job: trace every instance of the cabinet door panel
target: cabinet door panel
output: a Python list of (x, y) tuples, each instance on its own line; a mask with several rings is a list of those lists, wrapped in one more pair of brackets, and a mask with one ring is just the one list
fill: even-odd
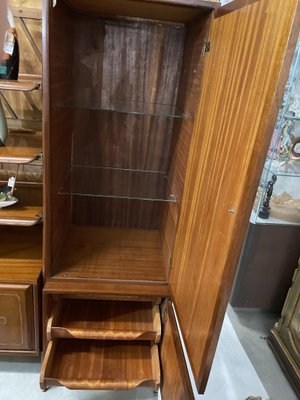
[(180, 325), (198, 390), (204, 392), (232, 285), (233, 278), (246, 231), (260, 175), (281, 100), (299, 30), (295, 22), (300, 20), (298, 1), (273, 0), (243, 1), (237, 0), (231, 4), (230, 12), (218, 11), (213, 21), (210, 33), (211, 50), (206, 55), (200, 103), (195, 120), (188, 163), (181, 211), (174, 252), (173, 265), (170, 276), (170, 284)]
[(0, 285), (0, 350), (29, 350), (34, 348), (34, 338), (33, 315), (33, 307), (32, 286), (28, 285)]

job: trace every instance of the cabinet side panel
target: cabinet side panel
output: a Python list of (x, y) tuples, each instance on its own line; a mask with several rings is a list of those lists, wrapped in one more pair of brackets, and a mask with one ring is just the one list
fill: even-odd
[(71, 215), (71, 201), (69, 197), (56, 195), (63, 182), (71, 164), (72, 112), (65, 108), (57, 107), (58, 101), (70, 96), (72, 91), (72, 53), (73, 28), (72, 17), (63, 3), (59, 1), (55, 9), (50, 6), (50, 1), (44, 0), (43, 7), (43, 41), (44, 63), (43, 68), (44, 124), (44, 177), (45, 239), (45, 259), (46, 277), (51, 273), (51, 267), (59, 255), (69, 223)]
[(172, 191), (176, 196), (177, 204), (170, 203), (163, 206), (161, 225), (161, 234), (162, 246), (167, 266), (169, 263), (169, 257), (172, 256), (181, 203), (189, 149), (195, 116), (200, 96), (202, 71), (203, 72), (204, 57), (202, 53), (203, 44), (207, 39), (211, 22), (211, 15), (206, 15), (195, 20), (186, 25), (186, 31), (182, 64), (177, 97), (177, 107), (183, 111), (192, 118), (181, 120), (176, 120), (174, 123), (168, 171)]
[(173, 263), (170, 279), (176, 309), (198, 390), (203, 391), (206, 384), (231, 289), (236, 267), (246, 231), (260, 175), (281, 100), (291, 58), (299, 30), (294, 21), (299, 21), (298, 1), (284, 1), (260, 0), (214, 20), (210, 34), (211, 50), (206, 56), (202, 92), (192, 138)]

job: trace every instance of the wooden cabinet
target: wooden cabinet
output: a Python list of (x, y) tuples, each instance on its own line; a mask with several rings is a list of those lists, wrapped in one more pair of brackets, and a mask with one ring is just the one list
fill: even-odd
[[(128, 388), (150, 384), (155, 390), (160, 383), (155, 339), (149, 337), (156, 323), (152, 321), (149, 328), (142, 327), (146, 321), (135, 321), (140, 314), (130, 302), (150, 302), (150, 308), (168, 298), (174, 305), (198, 390), (203, 392), (207, 381), (264, 159), (272, 132), (298, 34), (295, 22), (299, 16), (298, 1), (237, 0), (221, 8), (217, 2), (197, 0), (132, 1), (128, 0), (102, 1), (58, 0), (54, 7), (51, 1), (44, 0), (44, 101), (45, 161), (44, 334), (45, 355), (41, 375), (41, 388), (59, 384), (73, 389)], [(178, 399), (169, 382), (178, 377), (187, 378), (187, 373), (178, 371), (185, 365), (183, 361), (170, 363), (166, 356), (167, 347), (175, 358), (183, 354), (175, 348), (175, 323), (166, 325), (165, 336), (160, 344), (162, 367), (163, 399)], [(124, 324), (120, 332), (116, 332), (120, 320), (108, 316), (115, 310), (111, 302), (120, 302), (119, 316)], [(146, 334), (142, 342), (133, 332), (141, 330)], [(182, 382), (182, 398), (191, 393)]]
[(0, 147), (0, 184), (5, 185), (11, 176), (16, 177), (16, 190), (13, 194), (19, 201), (9, 207), (2, 198), (0, 209), (0, 354), (11, 355), (39, 355), (40, 351), (41, 321), (40, 314), (41, 310), (40, 303), (42, 258), (42, 241), (43, 229), (41, 224), (43, 207), (42, 190), (42, 171), (41, 94), (41, 13), (41, 7), (37, 9), (25, 7), (39, 5), (37, 0), (35, 4), (23, 1), (21, 8), (19, 2), (12, 0), (10, 4), (15, 20), (20, 48), (20, 72), (18, 81), (0, 80), (0, 95), (5, 111), (9, 132), (4, 146)]
[(300, 339), (300, 331), (299, 327), (300, 321), (300, 309), (299, 305), (300, 293), (300, 282), (299, 265), (294, 274), (292, 286), (291, 287), (286, 298), (282, 311), (280, 320), (275, 325), (271, 331), (271, 334), (269, 338), (269, 342), (275, 353), (279, 359), (284, 370), (290, 379), (299, 397), (300, 391), (300, 359), (299, 355)]

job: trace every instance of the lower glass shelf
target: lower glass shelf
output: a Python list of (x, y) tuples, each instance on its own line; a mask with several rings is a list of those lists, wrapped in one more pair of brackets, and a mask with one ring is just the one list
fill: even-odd
[(112, 198), (129, 199), (151, 201), (176, 202), (176, 196), (171, 193), (171, 189), (166, 173), (115, 168), (97, 167), (73, 166), (66, 177), (64, 183), (57, 193), (65, 195), (69, 195)]

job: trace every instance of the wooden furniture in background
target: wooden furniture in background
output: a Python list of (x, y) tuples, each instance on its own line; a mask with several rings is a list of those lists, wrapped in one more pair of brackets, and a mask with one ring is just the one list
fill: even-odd
[(300, 240), (300, 226), (271, 225), (255, 224), (250, 223), (244, 247), (240, 257), (238, 269), (230, 301), (231, 305), (236, 308), (249, 309), (258, 309), (280, 313), (282, 309), (294, 272), (294, 267), (297, 262), (299, 256)]
[[(38, 355), (40, 351), (40, 319), (41, 306), (40, 302), (41, 286), (42, 250), (42, 213), (43, 209), (42, 190), (42, 141), (41, 124), (42, 120), (41, 83), (41, 2), (35, 4), (40, 9), (25, 8), (30, 2), (22, 1), (17, 9), (13, 8), (13, 12), (17, 20), (17, 28), (20, 47), (20, 72), (18, 81), (10, 81), (0, 80), (0, 94), (6, 113), (9, 130), (6, 146), (0, 147), (0, 178), (1, 184), (5, 184), (10, 176), (16, 176), (16, 189), (14, 194), (19, 200), (15, 205), (0, 209), (0, 311), (1, 318), (0, 327), (0, 353), (8, 355), (20, 354), (25, 355)], [(11, 0), (10, 5), (15, 6), (15, 0)]]
[(40, 302), (41, 280), (42, 254), (42, 242), (41, 227), (25, 228), (6, 227), (0, 227), (0, 239), (1, 243), (0, 250), (0, 354), (11, 355), (38, 355), (40, 351)]
[(295, 271), (292, 284), (286, 298), (281, 314), (281, 318), (275, 325), (271, 331), (271, 334), (268, 341), (279, 360), (283, 368), (294, 387), (299, 397), (300, 395), (300, 357), (299, 355), (300, 343), (300, 276), (299, 272), (300, 260), (299, 259), (299, 266)]
[[(106, 314), (99, 311), (98, 320), (90, 322), (89, 301), (107, 302), (108, 311), (112, 300), (120, 302), (120, 316), (137, 331), (144, 320), (136, 320), (135, 306), (127, 313), (124, 301), (151, 302), (151, 307), (166, 298), (171, 300), (176, 312), (198, 391), (204, 391), (215, 350), (265, 155), (273, 129), (298, 34), (299, 2), (279, 0), (236, 1), (219, 9), (217, 2), (186, 0), (141, 1), (119, 0), (108, 3), (104, 1), (58, 0), (56, 6), (45, 0), (43, 12), (44, 24), (44, 81), (45, 180), (44, 315), (44, 359), (41, 374), (41, 387), (61, 385), (74, 389), (131, 388), (146, 384), (156, 389), (160, 382), (156, 343), (149, 341), (122, 341), (116, 332), (118, 323), (110, 325), (110, 338), (118, 339), (106, 342), (95, 336), (95, 327), (105, 326)], [(180, 400), (192, 395), (185, 382), (179, 384), (176, 394), (168, 382), (187, 377), (181, 352), (174, 349), (179, 337), (176, 324), (168, 322), (161, 346), (162, 374), (167, 370), (162, 389), (163, 399)], [(75, 304), (80, 301), (84, 310), (77, 321)], [(166, 358), (166, 346), (177, 362), (170, 364)], [(56, 334), (52, 331), (53, 321), (60, 321)], [(68, 319), (65, 313), (70, 306), (75, 308)], [(72, 338), (57, 337), (59, 331)], [(84, 340), (81, 327), (87, 327)]]

